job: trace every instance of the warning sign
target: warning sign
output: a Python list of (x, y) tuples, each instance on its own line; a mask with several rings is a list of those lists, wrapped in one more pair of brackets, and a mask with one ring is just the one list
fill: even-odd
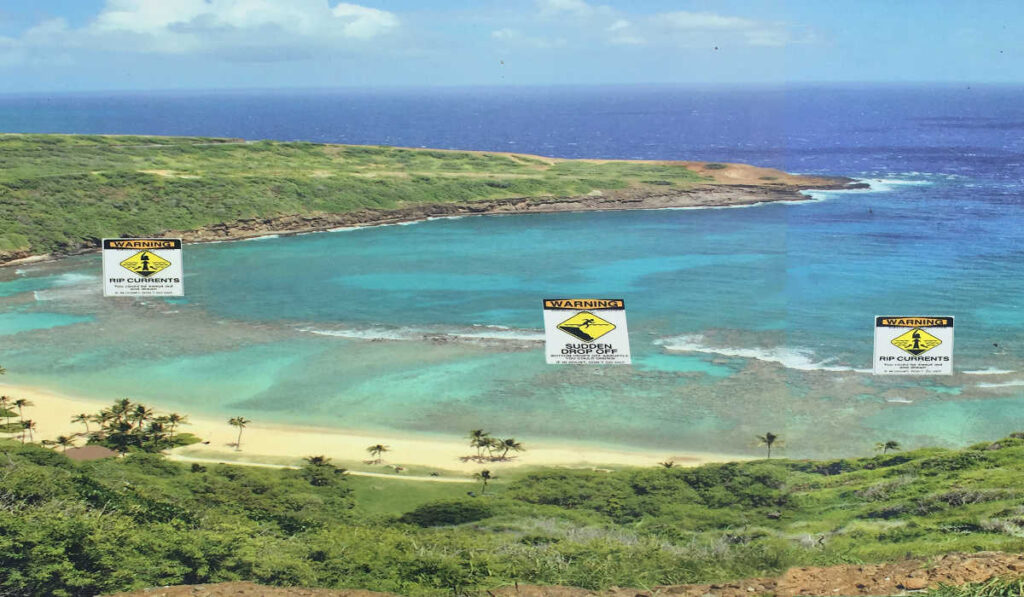
[(881, 316), (875, 318), (874, 373), (881, 375), (946, 375), (952, 373), (953, 325), (953, 317), (895, 316)]
[(183, 296), (182, 244), (180, 239), (104, 239), (102, 244), (103, 262), (104, 296)]
[(546, 360), (548, 364), (631, 364), (624, 303), (623, 299), (544, 299), (544, 316), (546, 339)]

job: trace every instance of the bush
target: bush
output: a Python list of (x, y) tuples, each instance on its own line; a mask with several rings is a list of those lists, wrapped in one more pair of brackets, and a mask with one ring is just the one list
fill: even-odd
[(454, 500), (432, 502), (418, 507), (414, 510), (403, 515), (399, 520), (404, 523), (413, 524), (423, 527), (448, 526), (483, 520), (494, 515), (493, 507), (489, 503), (482, 500)]

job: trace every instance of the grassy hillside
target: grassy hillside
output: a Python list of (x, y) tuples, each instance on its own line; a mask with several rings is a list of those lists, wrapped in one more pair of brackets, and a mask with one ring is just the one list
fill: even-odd
[(392, 209), (422, 203), (464, 202), (497, 198), (582, 195), (591, 191), (649, 186), (661, 188), (690, 185), (706, 178), (682, 165), (556, 160), (523, 155), (262, 141), (250, 143), (229, 139), (63, 135), (0, 135), (0, 252), (59, 252), (72, 250), (106, 236), (142, 236), (172, 230), (187, 230), (244, 219), (285, 215), (346, 212), (365, 208)]
[(479, 486), (428, 484), (341, 476), (321, 470), (277, 470), (221, 465), (192, 467), (167, 461), (157, 454), (130, 454), (122, 459), (75, 464), (53, 450), (0, 440), (0, 587), (9, 595), (80, 595), (157, 585), (247, 580), (268, 584), (366, 588), (416, 595), (438, 595), (519, 583), (639, 587), (768, 575), (794, 565), (870, 562), (955, 551), (1024, 550), (1024, 444), (1020, 435), (958, 451), (931, 449), (838, 461), (764, 461), (683, 468), (632, 469), (613, 472), (554, 470), (500, 474), (483, 495)]

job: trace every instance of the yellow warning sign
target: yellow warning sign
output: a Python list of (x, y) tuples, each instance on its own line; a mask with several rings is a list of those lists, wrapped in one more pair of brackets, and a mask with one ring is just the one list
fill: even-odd
[(563, 331), (584, 342), (591, 342), (615, 329), (615, 325), (587, 311), (581, 311), (556, 326)]
[(148, 277), (170, 266), (172, 263), (149, 251), (143, 250), (120, 262), (121, 266), (136, 274), (144, 277)]
[(919, 328), (915, 328), (891, 340), (893, 345), (913, 355), (919, 355), (932, 349), (940, 345), (943, 342), (938, 338)]

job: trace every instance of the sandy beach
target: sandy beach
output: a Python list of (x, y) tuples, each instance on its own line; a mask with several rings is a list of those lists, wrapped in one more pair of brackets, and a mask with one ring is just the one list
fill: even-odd
[[(199, 437), (205, 442), (173, 450), (173, 458), (181, 460), (240, 462), (279, 465), (299, 464), (305, 456), (325, 455), (341, 466), (354, 470), (388, 472), (396, 465), (404, 467), (411, 473), (436, 472), (451, 475), (470, 474), (484, 468), (499, 470), (515, 467), (561, 466), (568, 467), (651, 467), (670, 459), (680, 466), (694, 466), (706, 463), (748, 459), (743, 456), (708, 453), (663, 452), (621, 449), (608, 449), (580, 444), (544, 442), (518, 438), (528, 448), (515, 459), (505, 462), (463, 462), (460, 458), (473, 453), (466, 439), (459, 437), (427, 437), (408, 434), (279, 425), (254, 420), (243, 431), (241, 450), (237, 452), (233, 446), (238, 431), (224, 420), (194, 416), (190, 413), (180, 413), (188, 415), (189, 424), (180, 429)], [(30, 400), (34, 405), (25, 409), (25, 418), (36, 422), (35, 441), (54, 439), (59, 435), (85, 432), (84, 424), (69, 422), (78, 413), (92, 414), (113, 403), (78, 398), (35, 387), (0, 384), (0, 394)], [(382, 465), (367, 464), (367, 447), (378, 443), (390, 446)], [(167, 412), (157, 404), (147, 403), (159, 414)]]

